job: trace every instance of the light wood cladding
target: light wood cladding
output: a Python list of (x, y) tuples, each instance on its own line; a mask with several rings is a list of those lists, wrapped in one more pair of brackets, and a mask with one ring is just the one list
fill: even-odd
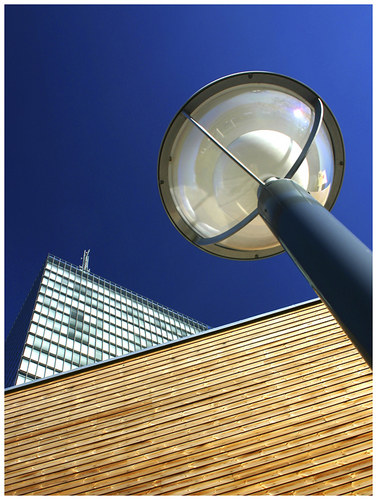
[(5, 495), (372, 495), (372, 375), (368, 366), (321, 302), (312, 303), (225, 328), (159, 349), (86, 370), (5, 393)]

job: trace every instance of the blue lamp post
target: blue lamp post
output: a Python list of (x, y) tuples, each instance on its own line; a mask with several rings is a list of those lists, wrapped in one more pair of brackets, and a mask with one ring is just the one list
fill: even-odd
[(303, 84), (285, 76), (262, 72), (246, 72), (223, 77), (195, 93), (179, 111), (168, 128), (160, 149), (158, 172), (160, 194), (167, 213), (175, 226), (187, 239), (200, 248), (215, 255), (231, 259), (250, 260), (268, 257), (286, 251), (336, 318), (366, 361), (372, 367), (372, 255), (369, 249), (362, 243), (330, 213), (341, 188), (345, 162), (343, 139), (338, 125), (331, 111), (315, 92)]

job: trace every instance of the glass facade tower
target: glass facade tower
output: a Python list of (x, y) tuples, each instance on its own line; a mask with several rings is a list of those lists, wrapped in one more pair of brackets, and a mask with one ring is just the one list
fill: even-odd
[(85, 266), (76, 266), (54, 256), (49, 255), (6, 340), (5, 347), (5, 387), (17, 385), (136, 351), (209, 329), (208, 325), (204, 324), (85, 270)]

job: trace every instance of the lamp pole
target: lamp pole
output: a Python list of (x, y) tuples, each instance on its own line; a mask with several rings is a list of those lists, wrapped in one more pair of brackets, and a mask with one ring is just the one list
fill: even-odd
[(328, 211), (300, 186), (290, 179), (272, 179), (259, 188), (258, 211), (272, 232), (340, 324), (369, 366), (372, 367), (372, 252)]
[(244, 72), (224, 77), (202, 88), (187, 101), (172, 121), (163, 139), (159, 157), (159, 189), (164, 206), (174, 225), (190, 242), (213, 255), (238, 260), (250, 260), (270, 257), (285, 250), (329, 309), (368, 364), (372, 368), (372, 252), (334, 217), (329, 212), (335, 203), (343, 180), (345, 157), (343, 138), (338, 124), (329, 107), (313, 90), (296, 80), (277, 74), (261, 72)]

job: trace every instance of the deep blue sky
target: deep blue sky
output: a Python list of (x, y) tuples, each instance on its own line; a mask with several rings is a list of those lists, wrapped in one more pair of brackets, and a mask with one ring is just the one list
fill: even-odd
[(13, 6), (5, 7), (6, 39), (6, 131), (5, 204), (6, 329), (8, 333), (48, 252), (78, 265), (84, 249), (91, 249), (90, 268), (95, 273), (204, 322), (213, 327), (314, 298), (315, 294), (286, 254), (260, 261), (240, 262), (214, 257), (194, 247), (179, 234), (166, 215), (159, 197), (156, 175), (159, 146), (171, 119), (188, 98), (204, 85), (227, 74), (250, 70), (261, 70), (281, 73), (299, 80), (315, 90), (331, 108), (342, 128), (346, 149), (345, 183), (332, 213), (371, 248), (372, 187), (371, 130), (371, 40), (372, 6), (326, 5), (153, 6), (149, 5), (97, 6)]

